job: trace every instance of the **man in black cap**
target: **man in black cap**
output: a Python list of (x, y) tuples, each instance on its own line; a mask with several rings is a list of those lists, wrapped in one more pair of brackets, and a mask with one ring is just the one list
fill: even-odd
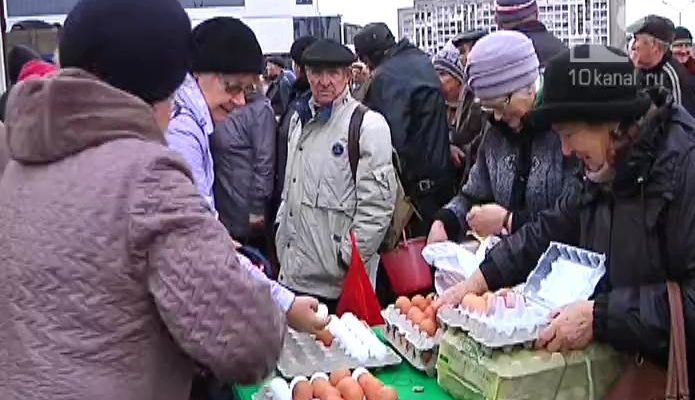
[(401, 161), (400, 177), (407, 195), (413, 202), (420, 218), (412, 219), (409, 227), (413, 236), (427, 235), (435, 214), (454, 194), (455, 176), (449, 148), (449, 130), (446, 105), (440, 89), (440, 80), (428, 56), (405, 39), (397, 43), (389, 28), (383, 22), (366, 25), (355, 37), (355, 47), (358, 55), (373, 71), (372, 82), (364, 100), (366, 105), (385, 116), (391, 129), (392, 141)]
[(460, 54), (459, 59), (462, 67), (466, 67), (465, 66), (467, 62), (467, 57), (469, 53), (477, 41), (487, 35), (487, 31), (483, 30), (470, 30), (459, 34), (452, 39), (452, 44), (458, 49)]
[[(391, 137), (388, 125), (383, 117), (375, 112), (367, 110), (350, 95), (349, 85), (354, 54), (346, 47), (332, 40), (319, 40), (305, 51), (302, 58), (311, 88), (310, 119), (304, 122), (297, 112), (291, 117), (287, 168), (282, 202), (277, 218), (278, 226), (276, 244), (281, 268), (279, 281), (297, 293), (307, 293), (319, 298), (334, 312), (342, 290), (344, 278), (351, 259), (351, 247), (350, 232), (354, 232), (359, 250), (374, 285), (379, 259), (378, 251), (390, 222), (395, 204), (397, 184), (392, 159)], [(353, 146), (349, 142), (351, 125), (356, 128), (353, 132)]]
[(270, 81), (266, 95), (271, 100), (271, 104), (277, 118), (281, 117), (284, 113), (290, 100), (290, 94), (292, 90), (292, 81), (285, 70), (286, 66), (285, 61), (280, 57), (275, 56), (268, 58), (266, 65), (266, 78)]
[(630, 57), (635, 67), (639, 69), (642, 87), (647, 88), (657, 86), (661, 86), (670, 90), (676, 102), (682, 105), (686, 110), (695, 116), (695, 80), (680, 63), (673, 59), (670, 47), (675, 37), (675, 27), (669, 19), (655, 15), (650, 15), (635, 22), (627, 28), (627, 32), (633, 36), (630, 47)]
[(686, 69), (692, 74), (695, 75), (695, 53), (693, 50), (693, 40), (691, 32), (686, 28), (681, 26), (675, 29), (675, 37), (671, 47), (674, 58), (687, 68)]

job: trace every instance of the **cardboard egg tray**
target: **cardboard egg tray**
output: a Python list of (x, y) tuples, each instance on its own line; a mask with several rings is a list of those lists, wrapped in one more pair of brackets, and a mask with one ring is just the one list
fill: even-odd
[(425, 335), (402, 314), (396, 309), (394, 305), (390, 305), (384, 310), (382, 310), (382, 315), (386, 323), (385, 337), (390, 344), (415, 368), (426, 373), (434, 377), (439, 344), (443, 335), (443, 329), (439, 328), (434, 337), (429, 337)]
[[(553, 242), (541, 257), (536, 267), (529, 277), (525, 285), (515, 289), (516, 297), (523, 300), (523, 304), (516, 303), (516, 309), (509, 309), (489, 315), (482, 315), (460, 307), (440, 310), (437, 316), (439, 322), (448, 328), (457, 328), (469, 333), (470, 337), (484, 346), (494, 349), (518, 345), (528, 345), (537, 339), (540, 331), (550, 323), (549, 315), (552, 310), (561, 308), (575, 301), (586, 300), (592, 295), (598, 282), (605, 273), (605, 256), (563, 244)], [(565, 260), (588, 268), (591, 272), (590, 278), (585, 281), (579, 282), (572, 278), (555, 280), (565, 285), (580, 285), (580, 294), (569, 301), (539, 296), (542, 283), (552, 272), (562, 274), (563, 270), (553, 271), (553, 264), (559, 260)], [(560, 286), (558, 292), (563, 290)]]
[(290, 379), (296, 376), (310, 376), (317, 372), (323, 372), (328, 373), (334, 370), (343, 368), (354, 369), (358, 367), (371, 368), (379, 368), (396, 365), (402, 363), (402, 358), (387, 345), (387, 355), (382, 361), (370, 357), (365, 363), (361, 363), (357, 360), (347, 355), (340, 346), (337, 337), (333, 342), (331, 346), (327, 347), (308, 334), (300, 333), (290, 329), (285, 340), (285, 344), (278, 363), (278, 370), (283, 377)]

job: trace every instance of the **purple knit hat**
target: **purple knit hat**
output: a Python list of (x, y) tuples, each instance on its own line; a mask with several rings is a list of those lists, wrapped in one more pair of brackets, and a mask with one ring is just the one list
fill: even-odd
[(492, 33), (478, 41), (468, 56), (468, 62), (465, 73), (468, 78), (468, 85), (480, 100), (489, 100), (503, 97), (530, 86), (535, 83), (539, 76), (539, 62), (532, 41), (522, 33), (504, 30)]
[(496, 16), (498, 23), (511, 23), (518, 22), (530, 16), (538, 14), (538, 8), (536, 0), (496, 0)]

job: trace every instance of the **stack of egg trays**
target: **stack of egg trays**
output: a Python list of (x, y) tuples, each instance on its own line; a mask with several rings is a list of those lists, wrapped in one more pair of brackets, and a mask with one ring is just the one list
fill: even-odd
[[(507, 329), (507, 332), (501, 332), (486, 324), (487, 317), (471, 313), (460, 306), (452, 309), (444, 309), (439, 311), (438, 318), (442, 324), (448, 327), (460, 329), (466, 332), (475, 340), (486, 347), (494, 349), (503, 348), (516, 345), (529, 345), (536, 340), (541, 330), (550, 322), (548, 316), (552, 310), (567, 305), (554, 302), (550, 299), (543, 299), (537, 295), (542, 281), (550, 274), (554, 262), (559, 259), (565, 259), (592, 268), (595, 272), (589, 282), (581, 282), (586, 285), (589, 292), (593, 292), (596, 286), (605, 273), (605, 256), (586, 250), (552, 241), (548, 248), (541, 257), (536, 267), (529, 276), (526, 283), (521, 289), (527, 302), (527, 310), (534, 319), (526, 326), (513, 329)], [(568, 282), (568, 283), (576, 286), (577, 282)], [(578, 301), (586, 299), (575, 299)]]
[(278, 370), (282, 376), (288, 379), (298, 376), (310, 376), (318, 372), (328, 373), (337, 369), (346, 368), (353, 369), (359, 367), (370, 369), (398, 365), (403, 361), (400, 356), (387, 346), (387, 355), (382, 361), (370, 357), (365, 363), (361, 363), (357, 360), (347, 355), (340, 346), (337, 337), (328, 348), (308, 334), (299, 332), (289, 329), (285, 340), (285, 344), (278, 363)]
[(385, 338), (413, 367), (433, 377), (436, 372), (435, 368), (438, 352), (438, 348), (443, 336), (443, 330), (439, 329), (434, 337), (428, 337), (424, 335), (402, 314), (396, 309), (394, 305), (389, 305), (386, 309), (382, 310), (382, 316), (386, 323)]

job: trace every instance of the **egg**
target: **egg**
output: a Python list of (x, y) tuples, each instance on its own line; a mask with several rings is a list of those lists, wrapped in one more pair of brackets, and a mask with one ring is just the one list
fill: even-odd
[(334, 337), (331, 333), (331, 332), (326, 329), (323, 330), (318, 332), (316, 335), (317, 340), (321, 342), (325, 347), (331, 347), (332, 343), (333, 343)]
[(407, 319), (411, 321), (413, 325), (418, 326), (425, 317), (423, 312), (417, 307), (412, 307), (408, 313), (407, 315)]
[(402, 296), (397, 299), (395, 303), (395, 307), (399, 310), (401, 314), (406, 315), (411, 308), (412, 306), (411, 301), (407, 298), (403, 296)]
[(511, 291), (510, 291), (505, 294), (505, 304), (507, 308), (511, 309), (515, 307), (516, 297), (515, 293)]
[(430, 305), (425, 309), (424, 314), (426, 318), (434, 319), (436, 316), (436, 312), (433, 306)]
[(490, 296), (485, 297), (487, 305), (486, 306), (486, 313), (489, 315), (493, 313), (495, 308), (496, 298), (496, 296), (492, 295), (488, 295)]
[(379, 394), (378, 400), (397, 400), (398, 398), (398, 394), (395, 389), (389, 387), (385, 387), (383, 388), (382, 388)]
[(294, 386), (292, 393), (292, 400), (312, 400), (314, 396), (313, 395), (313, 389), (312, 384), (305, 380), (303, 381), (297, 382)]
[(346, 377), (351, 377), (351, 373), (349, 369), (345, 368), (341, 369), (338, 369), (331, 372), (329, 380), (331, 384), (331, 385), (335, 386)]
[(329, 394), (325, 399), (326, 400), (344, 400), (341, 396), (333, 394)]
[(425, 318), (420, 324), (420, 330), (424, 333), (429, 337), (433, 337), (436, 334), (437, 330), (437, 325), (435, 320), (430, 318)]
[(328, 380), (321, 378), (313, 379), (311, 384), (313, 389), (313, 398), (320, 398), (326, 394), (331, 389), (336, 389), (331, 386)]
[(366, 372), (358, 376), (358, 382), (363, 390), (367, 400), (378, 400), (378, 396), (381, 389), (384, 385), (370, 373)]
[(417, 295), (413, 297), (412, 302), (411, 302), (413, 306), (417, 307), (422, 311), (424, 311), (428, 305), (427, 300), (421, 295)]
[(464, 296), (462, 301), (462, 305), (464, 309), (470, 310), (471, 308), (472, 303), (477, 296), (475, 294), (469, 293)]
[(326, 390), (322, 395), (322, 396), (318, 397), (319, 400), (327, 400), (333, 398), (338, 398), (342, 399), (342, 396), (341, 396), (339, 391), (334, 387), (333, 386), (329, 386)]
[(477, 314), (482, 314), (480, 315), (486, 314), (487, 310), (487, 303), (485, 299), (479, 296), (475, 296), (471, 301), (470, 306), (470, 310), (473, 312)]
[(346, 377), (340, 381), (336, 387), (340, 393), (342, 397), (346, 400), (362, 400), (364, 396), (363, 390), (359, 384), (351, 377)]

